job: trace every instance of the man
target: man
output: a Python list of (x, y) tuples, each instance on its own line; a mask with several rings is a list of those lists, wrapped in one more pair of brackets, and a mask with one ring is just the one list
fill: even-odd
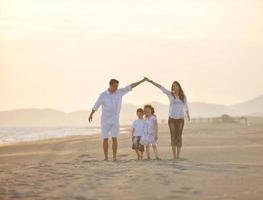
[(104, 161), (105, 160), (108, 160), (108, 140), (109, 132), (111, 132), (112, 140), (113, 160), (116, 161), (117, 148), (118, 146), (117, 138), (119, 135), (120, 130), (119, 125), (119, 117), (122, 101), (122, 97), (134, 88), (148, 79), (145, 78), (140, 81), (131, 84), (123, 88), (118, 89), (119, 81), (115, 79), (111, 79), (109, 83), (109, 88), (105, 91), (101, 93), (98, 99), (93, 107), (89, 117), (89, 122), (91, 122), (93, 117), (93, 114), (97, 111), (100, 106), (102, 106), (101, 125), (101, 135), (103, 139), (103, 149), (105, 157)]

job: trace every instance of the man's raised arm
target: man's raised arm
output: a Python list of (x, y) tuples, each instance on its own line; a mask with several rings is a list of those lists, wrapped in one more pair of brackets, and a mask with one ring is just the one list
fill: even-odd
[(143, 79), (137, 82), (130, 84), (132, 88), (133, 88), (137, 86), (143, 82), (147, 80), (147, 78), (145, 76)]
[(147, 78), (145, 78), (137, 82), (130, 84), (127, 86), (123, 88), (121, 88), (118, 90), (121, 95), (124, 95), (131, 91), (133, 88), (137, 86), (143, 82), (147, 80)]
[(147, 78), (147, 81), (151, 83), (162, 91), (162, 92), (168, 96), (172, 95), (171, 94), (171, 92), (165, 88), (160, 84), (155, 82), (154, 81)]

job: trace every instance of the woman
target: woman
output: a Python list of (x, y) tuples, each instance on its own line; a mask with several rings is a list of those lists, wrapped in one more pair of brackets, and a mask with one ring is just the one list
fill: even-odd
[(148, 81), (160, 89), (161, 89), (162, 92), (168, 96), (170, 102), (169, 111), (169, 118), (168, 123), (171, 135), (171, 143), (173, 154), (173, 158), (175, 159), (180, 157), (180, 155), (182, 144), (182, 135), (184, 124), (184, 119), (187, 117), (190, 122), (190, 118), (188, 106), (187, 99), (181, 86), (178, 81), (174, 81), (171, 87), (171, 91), (168, 90), (159, 84), (154, 82), (154, 81), (148, 79)]

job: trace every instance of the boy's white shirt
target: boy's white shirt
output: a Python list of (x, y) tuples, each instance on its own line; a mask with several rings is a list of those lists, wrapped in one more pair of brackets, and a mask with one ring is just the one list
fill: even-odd
[(132, 124), (132, 128), (134, 129), (133, 136), (142, 136), (144, 129), (145, 121), (146, 120), (142, 119), (139, 118), (135, 120)]

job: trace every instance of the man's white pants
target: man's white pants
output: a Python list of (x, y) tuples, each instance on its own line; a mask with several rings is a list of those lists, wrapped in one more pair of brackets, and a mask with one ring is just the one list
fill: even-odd
[(116, 121), (112, 122), (105, 122), (101, 123), (101, 136), (103, 139), (107, 139), (109, 137), (109, 133), (111, 133), (111, 137), (118, 137), (120, 133), (120, 130), (119, 121)]

